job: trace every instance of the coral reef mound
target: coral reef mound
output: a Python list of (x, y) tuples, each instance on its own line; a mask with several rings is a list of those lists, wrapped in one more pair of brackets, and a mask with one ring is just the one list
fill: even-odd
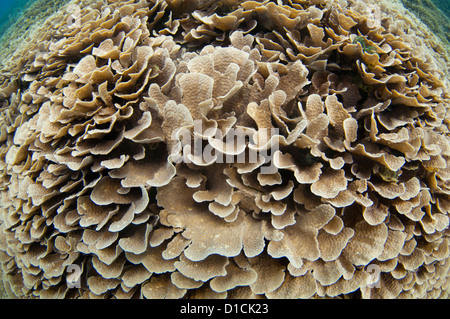
[(400, 19), (381, 2), (379, 16), (368, 11), (368, 1), (285, 0), (281, 1), (196, 0), (106, 1), (78, 0), (63, 6), (33, 31), (33, 35), (1, 63), (0, 76), (0, 261), (7, 290), (18, 297), (54, 298), (447, 298), (450, 291), (449, 223), (450, 189), (449, 84), (443, 72), (448, 60), (436, 58), (443, 52), (439, 42), (430, 47), (423, 45), (426, 40), (406, 19)]

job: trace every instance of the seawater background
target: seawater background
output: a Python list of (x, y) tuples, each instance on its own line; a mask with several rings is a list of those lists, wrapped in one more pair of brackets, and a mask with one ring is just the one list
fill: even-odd
[(0, 37), (4, 33), (6, 28), (22, 13), (24, 9), (28, 7), (31, 3), (36, 0), (0, 0), (0, 33), (1, 31)]
[(441, 40), (444, 45), (444, 47), (450, 56), (450, 0), (401, 0), (404, 6), (426, 24), (431, 31)]
[(445, 13), (447, 17), (450, 17), (450, 1), (448, 0), (436, 0), (434, 1), (433, 1), (436, 5), (437, 6)]

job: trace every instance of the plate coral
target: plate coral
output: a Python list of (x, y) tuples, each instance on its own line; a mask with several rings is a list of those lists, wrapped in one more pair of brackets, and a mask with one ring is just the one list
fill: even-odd
[(369, 1), (288, 0), (272, 1), (205, 0), (97, 1), (75, 0), (53, 13), (0, 67), (0, 258), (6, 290), (18, 297), (63, 298), (447, 298), (450, 291), (449, 223), (450, 201), (450, 96), (447, 74), (448, 60), (439, 42), (407, 22), (414, 21), (380, 2), (373, 3), (376, 13), (367, 10)]

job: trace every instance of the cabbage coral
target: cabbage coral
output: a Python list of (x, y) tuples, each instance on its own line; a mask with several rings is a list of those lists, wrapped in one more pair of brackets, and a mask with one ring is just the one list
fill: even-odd
[[(448, 68), (447, 60), (438, 58), (443, 49), (421, 29), (410, 29), (409, 18), (397, 19), (400, 13), (381, 4), (381, 15), (376, 22), (361, 1), (285, 0), (276, 1), (203, 0), (99, 1), (75, 0), (51, 16), (2, 66), (0, 84), (0, 231), (0, 261), (7, 290), (19, 297), (60, 298), (320, 298), (324, 297), (391, 298), (447, 298), (450, 290), (449, 224), (450, 158), (448, 79), (438, 70)], [(229, 139), (230, 132), (240, 132), (244, 138)], [(425, 48), (431, 42), (436, 50)]]

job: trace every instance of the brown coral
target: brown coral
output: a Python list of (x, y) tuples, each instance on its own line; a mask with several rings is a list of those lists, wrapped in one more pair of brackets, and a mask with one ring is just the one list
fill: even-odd
[[(64, 9), (47, 20), (54, 28), (41, 30), (40, 44), (31, 42), (20, 63), (3, 65), (0, 90), (0, 201), (0, 262), (8, 287), (16, 296), (76, 298), (106, 297), (125, 298), (197, 298), (230, 297), (307, 298), (326, 297), (403, 298), (448, 297), (450, 284), (449, 227), (449, 86), (429, 60), (415, 55), (414, 44), (402, 39), (402, 29), (387, 17), (378, 26), (366, 16), (359, 2), (295, 1), (184, 1), (117, 1), (73, 0), (80, 8), (67, 19)], [(74, 287), (66, 280), (73, 264), (83, 272)], [(374, 48), (366, 51), (361, 41)]]

